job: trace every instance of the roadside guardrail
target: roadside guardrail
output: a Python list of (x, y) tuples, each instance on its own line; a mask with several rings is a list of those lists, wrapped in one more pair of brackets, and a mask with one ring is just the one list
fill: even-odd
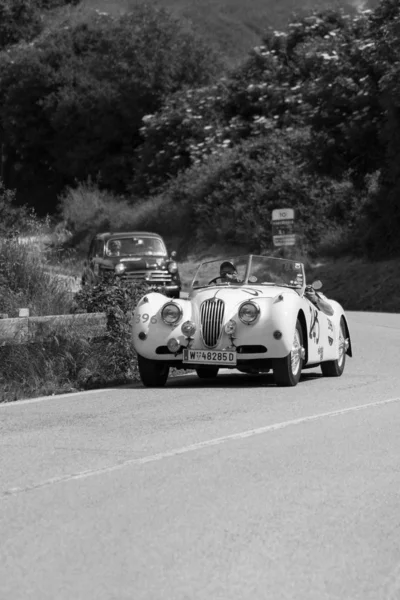
[(28, 309), (20, 309), (20, 316), (15, 318), (7, 318), (6, 315), (1, 315), (0, 322), (0, 346), (36, 343), (58, 333), (67, 332), (69, 336), (75, 332), (77, 335), (89, 338), (100, 337), (106, 333), (106, 317), (105, 313), (81, 313), (69, 315), (34, 317), (30, 317)]

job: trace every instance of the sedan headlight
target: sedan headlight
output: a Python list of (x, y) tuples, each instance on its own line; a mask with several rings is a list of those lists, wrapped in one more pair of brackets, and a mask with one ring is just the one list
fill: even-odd
[(169, 262), (168, 269), (169, 273), (177, 273), (178, 269), (178, 266), (176, 262), (171, 262), (170, 264)]
[(174, 325), (179, 322), (182, 317), (183, 312), (180, 306), (172, 302), (165, 304), (161, 311), (161, 316), (164, 322), (169, 325)]
[(249, 325), (253, 323), (257, 318), (260, 312), (260, 308), (256, 303), (252, 302), (245, 302), (240, 306), (238, 314), (240, 320), (245, 324)]
[(115, 271), (117, 274), (121, 274), (125, 272), (126, 268), (126, 265), (122, 263), (118, 263), (115, 267)]

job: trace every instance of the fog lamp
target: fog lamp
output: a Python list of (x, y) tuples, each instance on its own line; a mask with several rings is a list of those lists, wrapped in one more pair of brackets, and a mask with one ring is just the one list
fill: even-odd
[(225, 333), (229, 335), (233, 335), (235, 333), (236, 329), (236, 323), (235, 321), (231, 319), (226, 324), (224, 330), (225, 328)]
[(146, 340), (147, 336), (148, 335), (144, 332), (140, 332), (138, 335), (139, 339), (143, 341)]
[(117, 274), (121, 274), (125, 272), (126, 268), (126, 265), (122, 263), (118, 263), (115, 267), (115, 271)]
[(171, 338), (167, 343), (168, 350), (173, 353), (175, 353), (179, 350), (181, 345), (179, 341), (175, 338)]
[(282, 337), (282, 332), (278, 330), (276, 330), (275, 332), (274, 330), (273, 336), (276, 340), (280, 340)]
[(191, 321), (187, 321), (182, 324), (181, 329), (183, 334), (188, 337), (192, 337), (196, 331), (196, 324)]

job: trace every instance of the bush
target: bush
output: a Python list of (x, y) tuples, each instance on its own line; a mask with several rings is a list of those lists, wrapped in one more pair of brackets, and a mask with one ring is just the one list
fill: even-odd
[(69, 284), (62, 277), (51, 275), (46, 268), (46, 262), (41, 249), (34, 241), (22, 240), (14, 236), (0, 240), (0, 312), (8, 314), (12, 317), (18, 316), (18, 308), (29, 308), (31, 316), (56, 315), (69, 313), (72, 306), (72, 295), (69, 288)]
[(0, 348), (0, 401), (11, 401), (22, 397), (86, 389), (138, 380), (136, 355), (133, 350), (131, 336), (131, 315), (138, 301), (149, 289), (145, 283), (127, 284), (118, 280), (109, 280), (95, 286), (86, 288), (75, 295), (74, 302), (76, 311), (93, 313), (105, 312), (107, 317), (107, 330), (104, 336), (90, 340), (64, 329), (59, 329), (39, 343)]
[(0, 178), (0, 237), (7, 236), (12, 236), (25, 230), (31, 226), (32, 214), (24, 207), (19, 207), (15, 205), (15, 191), (7, 189)]
[[(360, 199), (350, 181), (336, 182), (324, 177), (317, 177), (310, 172), (302, 159), (304, 145), (309, 143), (309, 130), (275, 132), (244, 143), (184, 172), (173, 181), (163, 195), (165, 204), (177, 213), (181, 213), (191, 225), (186, 238), (211, 244), (216, 239), (229, 244), (247, 245), (249, 251), (263, 252), (272, 247), (271, 228), (271, 211), (276, 208), (288, 207), (296, 209), (296, 223), (306, 248), (314, 250), (327, 230), (352, 219), (360, 207)], [(172, 224), (178, 220), (171, 219)]]
[(141, 210), (135, 205), (130, 204), (127, 200), (116, 196), (109, 192), (101, 189), (91, 182), (79, 185), (75, 188), (68, 188), (60, 198), (59, 209), (59, 215), (66, 229), (72, 233), (71, 237), (66, 241), (66, 245), (74, 248), (79, 253), (86, 253), (91, 239), (96, 233), (113, 230), (126, 231), (137, 228), (141, 220)]
[(92, 367), (88, 372), (88, 382), (98, 384), (100, 380), (116, 380), (137, 378), (136, 371), (137, 362), (132, 343), (131, 317), (138, 301), (149, 289), (147, 285), (141, 282), (128, 284), (118, 279), (111, 278), (97, 285), (85, 288), (76, 294), (75, 301), (79, 309), (89, 312), (105, 312), (107, 319), (107, 334), (99, 347), (99, 352), (92, 353)]

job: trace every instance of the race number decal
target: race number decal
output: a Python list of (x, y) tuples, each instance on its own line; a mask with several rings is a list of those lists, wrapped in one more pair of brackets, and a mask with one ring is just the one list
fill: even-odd
[(135, 323), (137, 324), (142, 323), (144, 324), (150, 321), (150, 323), (154, 324), (158, 322), (156, 315), (155, 315), (150, 318), (150, 315), (146, 313), (141, 314), (143, 315), (137, 315), (135, 318)]
[(310, 307), (311, 317), (311, 325), (309, 334), (309, 338), (311, 339), (317, 344), (319, 343), (320, 335), (320, 325), (318, 315), (318, 311)]

